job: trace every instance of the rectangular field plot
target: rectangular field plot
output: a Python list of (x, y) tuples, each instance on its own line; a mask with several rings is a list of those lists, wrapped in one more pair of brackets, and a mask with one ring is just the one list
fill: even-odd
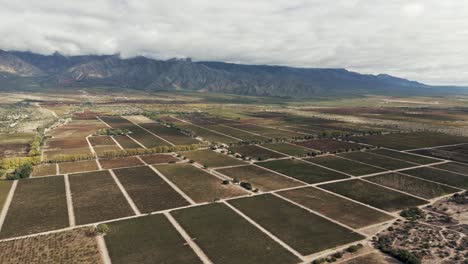
[(231, 184), (227, 185), (222, 185), (222, 180), (203, 170), (197, 168), (189, 164), (173, 164), (169, 165), (156, 165), (153, 166), (167, 178), (181, 189), (185, 193), (196, 202), (211, 202), (217, 199), (228, 198), (247, 194), (247, 192), (237, 186)]
[(67, 162), (63, 163), (59, 163), (59, 172), (64, 174), (82, 172), (98, 170), (99, 169), (97, 165), (96, 160), (85, 160), (83, 161)]
[(140, 156), (141, 159), (148, 164), (153, 165), (155, 164), (168, 163), (180, 161), (178, 158), (168, 154), (153, 154), (151, 155), (146, 155)]
[(242, 263), (245, 264), (251, 264), (268, 263), (273, 264), (298, 263), (300, 260), (246, 220), (225, 205), (220, 203), (212, 203), (212, 204), (194, 207), (170, 212), (191, 238), (196, 238), (195, 241), (213, 263), (234, 264)]
[(90, 228), (80, 228), (72, 230), (18, 239), (2, 242), (0, 242), (0, 263), (4, 264), (35, 263), (71, 263), (94, 264), (102, 263), (100, 253), (98, 247), (96, 237), (88, 235), (93, 230)]
[(99, 162), (101, 165), (103, 169), (111, 169), (118, 168), (131, 167), (145, 165), (136, 157), (121, 157), (123, 158), (104, 159), (100, 159)]
[(242, 130), (243, 130), (251, 132), (262, 135), (263, 136), (273, 138), (287, 138), (304, 136), (304, 134), (298, 133), (297, 132), (280, 130), (272, 128), (262, 126), (258, 126), (253, 124), (243, 123), (236, 123), (228, 125)]
[(404, 150), (428, 147), (433, 147), (438, 146), (455, 144), (468, 142), (468, 138), (464, 137), (445, 134), (441, 133), (433, 132), (415, 132), (411, 133), (399, 133), (384, 135), (373, 135), (362, 137), (352, 137), (355, 141), (367, 144), (400, 150)]
[(250, 133), (231, 127), (228, 126), (215, 124), (216, 125), (205, 125), (206, 128), (234, 137), (242, 140), (249, 141), (251, 140), (262, 141), (268, 140), (268, 138)]
[(357, 150), (362, 148), (362, 146), (358, 144), (342, 141), (330, 139), (320, 139), (316, 140), (312, 140), (294, 143), (297, 145), (309, 148), (314, 150), (318, 150), (324, 152), (332, 152), (350, 150), (350, 149)]
[(84, 173), (69, 175), (70, 186), (77, 225), (96, 222), (118, 218), (133, 215), (133, 211), (112, 177), (108, 171), (98, 171), (94, 172)]
[(178, 130), (175, 128), (167, 127), (163, 125), (155, 123), (142, 123), (141, 126), (155, 134), (172, 143), (176, 145), (186, 145), (195, 144), (199, 143), (199, 141), (195, 139), (183, 134)]
[(141, 148), (141, 146), (133, 140), (127, 136), (113, 136), (114, 139), (125, 149)]
[(446, 170), (457, 173), (468, 175), (468, 164), (459, 163), (453, 162), (448, 162), (450, 163), (445, 163), (437, 165), (432, 166), (430, 167)]
[(468, 190), (468, 176), (450, 172), (428, 167), (421, 168), (413, 169), (402, 171), (400, 173), (408, 174), (420, 178), (441, 183), (467, 190)]
[(302, 205), (312, 210), (313, 210), (353, 228), (360, 228), (379, 223), (391, 220), (393, 217), (379, 211), (341, 197), (313, 187), (301, 188), (279, 192), (278, 194)]
[(125, 189), (141, 212), (146, 213), (184, 206), (190, 204), (158, 175), (151, 169), (145, 166), (146, 167), (138, 167), (119, 169), (115, 169), (114, 172), (117, 177), (124, 187)]
[(345, 181), (320, 185), (319, 187), (369, 205), (391, 212), (401, 210), (410, 207), (418, 206), (427, 203), (427, 201), (395, 191), (370, 183), (360, 180), (348, 180), (350, 181)]
[(397, 159), (405, 160), (406, 161), (424, 165), (424, 164), (428, 164), (438, 162), (440, 161), (438, 160), (427, 157), (424, 157), (407, 153), (392, 150), (386, 149), (376, 149), (374, 150), (369, 150), (365, 152), (367, 152), (379, 155), (381, 155)]
[(308, 163), (300, 160), (292, 159), (284, 159), (282, 160), (278, 160), (263, 162), (255, 163), (258, 165), (278, 172), (283, 174), (308, 183), (310, 184), (327, 181), (335, 180), (340, 179), (349, 178), (349, 176)]
[(364, 152), (356, 151), (358, 152), (354, 152), (339, 154), (338, 156), (360, 162), (379, 167), (386, 169), (391, 170), (406, 168), (410, 167), (419, 166), (416, 164), (414, 164), (403, 161), (385, 157), (374, 155)]
[(62, 138), (60, 139), (50, 139), (46, 140), (45, 147), (47, 149), (69, 149), (80, 148), (84, 148), (88, 147), (88, 144), (85, 138), (68, 138), (66, 139)]
[(432, 148), (434, 149), (424, 149), (414, 150), (410, 152), (412, 153), (432, 157), (440, 159), (444, 159), (449, 160), (465, 163), (468, 163), (468, 155), (466, 154), (448, 151), (442, 149), (436, 148)]
[(299, 186), (304, 184), (302, 183), (267, 170), (261, 168), (253, 165), (246, 165), (248, 166), (243, 166), (231, 168), (218, 169), (217, 171), (227, 176), (241, 181), (248, 182), (252, 184), (253, 188), (257, 188), (261, 191), (268, 191), (287, 188)]
[(306, 159), (306, 160), (338, 171), (356, 176), (358, 176), (375, 173), (381, 172), (386, 170), (372, 166), (353, 161), (329, 155), (330, 156), (324, 156), (313, 158)]
[(11, 186), (13, 182), (11, 181), (4, 180), (0, 180), (0, 212), (1, 212), (5, 202), (10, 190)]
[(24, 179), (19, 181), (6, 217), (4, 224), (0, 233), (1, 238), (26, 235), (36, 233), (67, 227), (69, 223), (66, 199), (65, 190), (65, 184), (63, 176), (51, 177)]
[(242, 155), (259, 161), (273, 158), (277, 158), (286, 157), (286, 156), (270, 150), (254, 145), (242, 145), (244, 146), (238, 146), (228, 148), (235, 153), (238, 153)]
[(91, 156), (92, 155), (91, 151), (88, 146), (84, 147), (86, 148), (62, 149), (64, 150), (46, 150), (42, 153), (44, 153), (44, 159), (45, 161), (49, 160), (53, 160), (62, 156), (73, 155), (87, 155)]
[(113, 231), (108, 233), (105, 237), (106, 244), (112, 263), (117, 264), (126, 264), (130, 263), (149, 264), (157, 263), (174, 264), (184, 263), (188, 264), (195, 263), (202, 263), (197, 256), (186, 243), (186, 242), (165, 216), (161, 214), (146, 216), (134, 219), (113, 222), (109, 223), (109, 227)]
[(112, 145), (110, 146), (97, 146), (93, 147), (94, 150), (98, 157), (102, 157), (105, 156), (106, 152), (118, 151), (122, 149), (116, 145)]
[(180, 152), (180, 154), (203, 165), (210, 167), (219, 167), (239, 165), (248, 164), (244, 162), (224, 154), (218, 153), (214, 151), (208, 149), (206, 150), (199, 150), (184, 152)]
[(40, 176), (55, 175), (57, 174), (56, 167), (57, 167), (55, 163), (51, 163), (53, 164), (41, 164), (34, 166), (33, 171), (31, 175), (33, 177)]
[(388, 174), (378, 175), (376, 176), (368, 177), (365, 179), (375, 183), (412, 194), (426, 199), (430, 199), (442, 196), (460, 191), (461, 190), (446, 186), (435, 183), (422, 180), (413, 177), (407, 176), (397, 173), (390, 173)]
[(261, 145), (267, 148), (283, 153), (287, 155), (301, 157), (307, 156), (308, 153), (312, 153), (315, 152), (311, 150), (303, 147), (287, 143), (270, 143), (266, 144)]
[(285, 200), (270, 194), (266, 194), (253, 197), (231, 200), (228, 202), (241, 211), (253, 220), (303, 255), (308, 255), (341, 245), (364, 239), (365, 237), (315, 214), (312, 213)]
[(238, 140), (233, 138), (225, 135), (208, 130), (192, 124), (181, 122), (176, 124), (179, 127), (193, 132), (198, 136), (204, 139), (205, 140), (212, 142), (218, 142), (225, 143), (236, 142), (240, 140)]
[(90, 142), (92, 146), (101, 146), (116, 145), (113, 139), (109, 136), (96, 136), (94, 137), (89, 137), (88, 139)]

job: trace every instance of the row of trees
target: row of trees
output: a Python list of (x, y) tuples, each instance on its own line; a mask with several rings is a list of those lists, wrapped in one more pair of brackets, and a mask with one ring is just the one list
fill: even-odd
[(2, 160), (0, 165), (2, 169), (7, 170), (14, 170), (26, 164), (34, 165), (38, 164), (42, 161), (41, 160), (40, 156), (35, 156), (31, 157), (17, 157), (5, 158)]

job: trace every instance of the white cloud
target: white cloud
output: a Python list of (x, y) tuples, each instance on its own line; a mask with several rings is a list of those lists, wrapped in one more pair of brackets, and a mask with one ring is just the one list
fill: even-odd
[(51, 53), (57, 50), (66, 54), (109, 54), (119, 52), (125, 57), (143, 55), (163, 59), (174, 57), (191, 57), (197, 60), (215, 60), (257, 64), (278, 64), (303, 67), (343, 67), (365, 73), (386, 73), (430, 83), (445, 84), (468, 84), (468, 51), (465, 47), (468, 42), (468, 2), (461, 0), (445, 1), (371, 0), (305, 0), (301, 1), (279, 0), (184, 0), (162, 1), (140, 0), (84, 0), (76, 1), (44, 0), (40, 1), (30, 0), (14, 1), (0, 0), (0, 49), (29, 50), (42, 53)]

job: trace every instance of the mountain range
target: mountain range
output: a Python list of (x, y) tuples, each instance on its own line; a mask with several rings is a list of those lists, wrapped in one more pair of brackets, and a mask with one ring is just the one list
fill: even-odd
[(338, 68), (299, 68), (283, 66), (251, 65), (206, 61), (199, 61), (195, 62), (190, 59), (157, 60), (141, 56), (132, 58), (122, 58), (118, 55), (95, 55), (65, 56), (57, 52), (51, 55), (43, 55), (30, 52), (0, 50), (0, 90), (17, 90), (22, 88), (37, 89), (55, 87), (71, 88), (78, 87), (95, 87), (99, 86), (159, 91), (184, 90), (259, 96), (300, 97), (373, 94), (380, 95), (417, 95), (457, 93), (466, 93), (465, 88), (432, 86), (384, 74), (375, 75), (358, 73)]

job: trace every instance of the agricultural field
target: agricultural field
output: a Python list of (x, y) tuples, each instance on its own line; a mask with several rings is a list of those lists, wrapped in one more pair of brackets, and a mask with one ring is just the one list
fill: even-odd
[(61, 157), (61, 156), (76, 155), (82, 155), (91, 156), (92, 154), (91, 149), (90, 151), (89, 147), (84, 147), (86, 148), (75, 148), (71, 149), (55, 150), (48, 150), (44, 151), (44, 159), (45, 161), (50, 160), (54, 160)]
[(59, 172), (63, 174), (92, 171), (99, 170), (96, 160), (85, 160), (81, 161), (69, 162), (62, 163), (58, 163), (59, 168)]
[(65, 185), (63, 176), (58, 176), (54, 177), (48, 177), (27, 179), (19, 181), (10, 206), (4, 223), (0, 233), (0, 238), (4, 238), (25, 235), (63, 228), (67, 227), (69, 223), (65, 193)]
[(165, 163), (171, 163), (176, 162), (181, 160), (169, 154), (153, 154), (149, 155), (143, 155), (139, 157), (146, 163), (150, 165)]
[(468, 175), (468, 164), (459, 163), (455, 162), (450, 162), (448, 163), (444, 163), (437, 165), (431, 166), (431, 167), (449, 171), (462, 174)]
[(308, 163), (304, 161), (295, 159), (281, 159), (283, 160), (278, 160), (263, 162), (259, 162), (255, 164), (280, 173), (310, 184), (340, 179), (349, 178), (347, 175)]
[(225, 168), (216, 170), (216, 171), (233, 179), (236, 179), (242, 182), (247, 182), (251, 184), (253, 188), (259, 189), (261, 191), (269, 191), (287, 188), (300, 186), (305, 184), (283, 176), (254, 165), (248, 165), (246, 166), (242, 166), (229, 168)]
[(262, 136), (272, 138), (284, 138), (301, 137), (305, 136), (304, 134), (292, 131), (281, 130), (273, 128), (246, 123), (235, 123), (228, 125), (245, 131), (246, 131), (262, 135)]
[(111, 136), (95, 136), (93, 137), (89, 137), (88, 139), (93, 147), (98, 146), (107, 146), (112, 145), (110, 146), (116, 145), (114, 141)]
[(313, 140), (298, 142), (296, 144), (313, 150), (317, 150), (323, 152), (330, 152), (330, 153), (334, 152), (352, 150), (358, 150), (362, 148), (363, 148), (363, 146), (355, 143), (352, 143), (344, 141), (329, 139), (316, 139), (318, 140)]
[(209, 167), (221, 167), (230, 166), (243, 165), (247, 163), (236, 159), (230, 156), (213, 151), (209, 149), (204, 150), (199, 150), (183, 152), (179, 153), (191, 160), (193, 160), (202, 165)]
[(221, 124), (211, 124), (207, 125), (204, 125), (205, 128), (219, 132), (226, 135), (240, 139), (244, 141), (260, 141), (260, 142), (268, 140), (268, 137), (266, 137), (259, 135), (254, 134), (225, 125)]
[(204, 202), (212, 202), (219, 199), (235, 197), (247, 194), (248, 193), (238, 186), (231, 184), (226, 185), (222, 184), (222, 179), (219, 178), (211, 174), (204, 170), (195, 167), (190, 164), (170, 164), (168, 165), (154, 165), (155, 168), (184, 192), (194, 201), (199, 203)]
[(93, 229), (89, 228), (80, 228), (67, 231), (54, 233), (43, 235), (12, 240), (3, 242), (0, 242), (0, 263), (5, 264), (32, 263), (55, 263), (86, 264), (103, 264), (95, 236), (90, 235)]
[(414, 176), (420, 178), (444, 184), (463, 189), (468, 190), (468, 176), (452, 172), (441, 170), (435, 168), (427, 167), (419, 168), (401, 171), (402, 173)]
[(95, 152), (98, 157), (105, 157), (107, 151), (108, 152), (119, 151), (120, 149), (121, 148), (116, 145), (113, 145), (109, 146), (97, 146), (93, 147), (93, 148)]
[(258, 161), (270, 159), (275, 158), (279, 158), (286, 157), (285, 155), (266, 149), (256, 145), (241, 145), (239, 146), (234, 146), (229, 148), (229, 150), (235, 153), (237, 153), (243, 156), (252, 158), (253, 159)]
[(292, 156), (301, 157), (307, 156), (309, 154), (314, 153), (314, 151), (300, 146), (288, 143), (269, 143), (265, 144), (262, 144), (262, 146), (272, 150)]
[(134, 214), (130, 206), (114, 180), (108, 171), (98, 171), (94, 172), (82, 173), (69, 175), (70, 186), (72, 197), (76, 221), (77, 224), (84, 224), (107, 220), (133, 215)]
[(418, 165), (395, 159), (387, 157), (383, 157), (367, 153), (368, 152), (355, 151), (357, 152), (352, 152), (340, 154), (337, 156), (348, 159), (375, 166), (389, 170), (393, 170), (411, 167), (418, 166)]
[(399, 264), (400, 262), (388, 256), (387, 256), (380, 253), (374, 252), (372, 253), (367, 254), (360, 256), (358, 256), (349, 260), (340, 263), (345, 264)]
[(342, 223), (352, 228), (362, 228), (371, 225), (388, 221), (394, 219), (394, 217), (371, 208), (330, 193), (314, 187), (306, 187), (290, 190), (282, 191), (278, 193), (280, 195), (310, 209), (318, 212), (326, 216)]
[(34, 140), (35, 133), (11, 133), (9, 134), (0, 134), (0, 158), (13, 157), (18, 156), (22, 156), (26, 155), (29, 150), (30, 143)]
[(140, 212), (145, 213), (164, 210), (189, 205), (189, 203), (167, 183), (149, 167), (145, 166), (146, 167), (136, 167), (113, 170), (115, 174), (130, 196), (136, 205)]
[(167, 127), (163, 125), (155, 123), (141, 123), (140, 125), (144, 128), (148, 130), (162, 138), (176, 145), (186, 145), (195, 144), (199, 143), (199, 141), (186, 135), (185, 135), (179, 131), (175, 128)]
[(47, 140), (45, 145), (45, 149), (49, 150), (60, 149), (60, 150), (65, 149), (88, 148), (88, 144), (85, 138), (68, 138), (64, 139), (51, 139)]
[(8, 195), (11, 187), (12, 185), (12, 181), (2, 180), (0, 180), (0, 212), (1, 212)]
[(323, 156), (312, 158), (304, 159), (307, 161), (327, 167), (345, 173), (352, 175), (357, 176), (376, 173), (381, 172), (386, 170), (379, 168), (369, 165), (368, 165), (354, 161), (345, 159), (336, 156), (328, 155), (327, 156)]
[(399, 150), (406, 150), (439, 146), (455, 144), (464, 143), (468, 142), (468, 138), (459, 136), (449, 135), (443, 133), (431, 132), (415, 132), (411, 133), (397, 133), (386, 135), (373, 135), (362, 137), (353, 137), (352, 140), (362, 143), (383, 147)]
[(187, 246), (185, 241), (163, 214), (157, 214), (134, 219), (112, 222), (109, 225), (111, 232), (105, 236), (106, 243), (112, 263), (117, 264), (137, 263), (141, 264), (164, 263), (168, 264), (189, 263), (202, 263), (195, 253)]
[(374, 154), (402, 160), (423, 165), (433, 163), (439, 162), (439, 160), (426, 157), (403, 152), (386, 149), (378, 148), (380, 149), (368, 150), (366, 152)]
[(239, 140), (229, 136), (227, 136), (219, 132), (214, 132), (211, 130), (206, 129), (189, 123), (181, 122), (180, 123), (176, 123), (176, 126), (189, 131), (193, 132), (196, 136), (200, 137), (205, 140), (212, 142), (229, 143), (234, 142), (238, 142)]
[(212, 203), (212, 204), (194, 207), (170, 212), (174, 217), (186, 231), (190, 237), (196, 238), (196, 242), (199, 246), (213, 263), (234, 264), (238, 264), (240, 257), (243, 264), (248, 264), (269, 263), (273, 264), (298, 263), (299, 259), (294, 255), (278, 244), (227, 206), (221, 203)]
[(417, 178), (408, 176), (398, 173), (389, 173), (375, 176), (367, 177), (365, 179), (381, 185), (385, 186), (421, 197), (425, 199), (431, 199), (435, 198), (460, 191), (461, 190), (447, 186), (439, 184), (432, 182), (421, 180)]
[(133, 140), (127, 136), (113, 136), (113, 137), (119, 144), (121, 146), (125, 149), (128, 149), (141, 148), (141, 146)]
[(422, 205), (427, 203), (427, 201), (395, 191), (361, 180), (348, 180), (350, 181), (345, 181), (319, 185), (320, 188), (327, 190), (360, 202), (366, 204), (391, 212), (401, 210), (410, 207)]
[(99, 163), (100, 163), (102, 168), (105, 169), (111, 169), (129, 167), (139, 166), (144, 165), (137, 157), (130, 156), (130, 157), (115, 158), (109, 159), (99, 159)]
[(231, 200), (228, 202), (241, 211), (260, 225), (272, 233), (303, 255), (309, 255), (330, 248), (364, 239), (365, 237), (315, 214), (308, 211), (280, 198), (270, 194), (266, 194), (253, 197)]
[(57, 165), (54, 163), (50, 164), (40, 164), (36, 166), (34, 166), (33, 171), (31, 175), (32, 177), (43, 176), (52, 175), (56, 175), (57, 173)]

